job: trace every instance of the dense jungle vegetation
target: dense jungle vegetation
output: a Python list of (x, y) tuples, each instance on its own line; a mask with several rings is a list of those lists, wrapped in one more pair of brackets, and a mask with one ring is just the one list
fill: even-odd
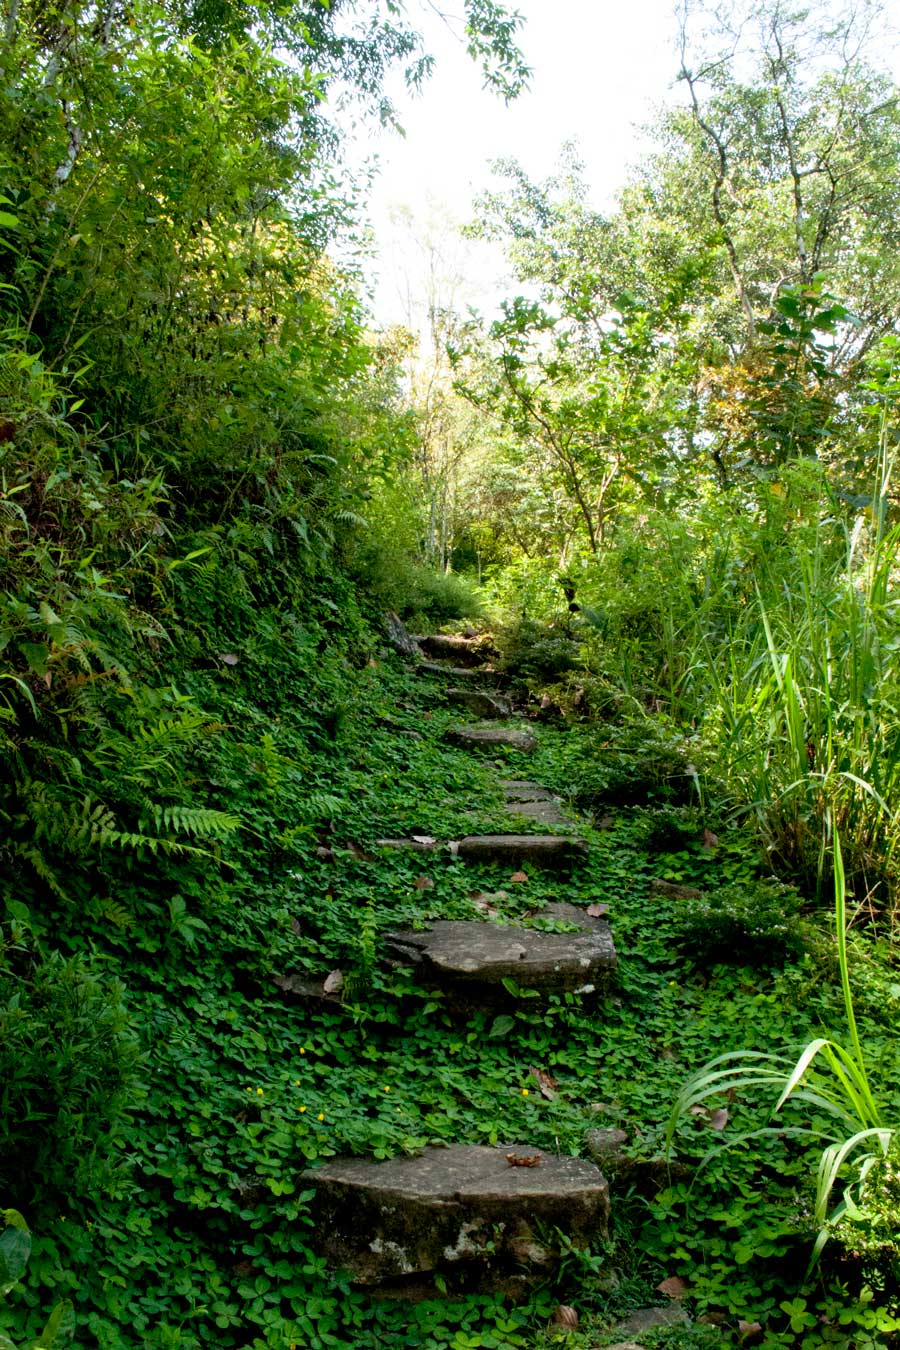
[[(355, 99), (362, 116), (391, 121), (384, 79), (397, 66), (419, 84), (431, 69), (412, 16), (390, 0), (4, 0), (0, 10), (0, 1054), (0, 1345), (102, 1347), (603, 1347), (626, 1312), (676, 1288), (691, 1316), (641, 1339), (657, 1346), (896, 1346), (900, 1327), (900, 1061), (894, 1028), (900, 1008), (900, 603), (895, 462), (900, 432), (900, 95), (877, 61), (885, 36), (878, 7), (686, 12), (673, 70), (684, 96), (610, 213), (594, 210), (573, 151), (545, 184), (508, 162), (469, 230), (505, 245), (518, 285), (493, 323), (457, 314), (431, 296), (429, 336), (377, 330), (366, 309), (361, 187), (348, 180), (330, 98)], [(429, 917), (477, 917), (476, 896), (514, 919), (559, 896), (558, 882), (428, 860), (375, 848), (378, 837), (413, 831), (446, 838), (504, 827), (497, 768), (441, 740), (454, 715), (384, 641), (389, 609), (415, 629), (491, 630), (522, 712), (538, 720), (539, 750), (501, 756), (508, 776), (537, 777), (578, 811), (591, 858), (567, 883), (566, 897), (609, 907), (621, 963), (612, 1000), (595, 1010), (558, 996), (538, 1014), (524, 994), (509, 1016), (451, 1019), (438, 997), (380, 959), (382, 931)], [(575, 1154), (596, 1124), (625, 1126), (643, 1181), (615, 1180), (610, 1243), (565, 1255), (558, 1275), (515, 1304), (492, 1292), (411, 1304), (370, 1298), (317, 1257), (301, 1169), (340, 1153), (383, 1158), (433, 1142), (523, 1142)], [(527, 80), (527, 30), (495, 0), (465, 0), (465, 43), (500, 97), (513, 98)], [(343, 990), (332, 1007), (309, 1006), (291, 991), (335, 971)]]

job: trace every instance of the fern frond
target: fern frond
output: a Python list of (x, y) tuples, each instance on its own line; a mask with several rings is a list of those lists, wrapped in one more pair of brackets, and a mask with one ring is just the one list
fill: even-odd
[(166, 806), (149, 803), (144, 816), (153, 823), (157, 831), (173, 831), (188, 835), (194, 838), (215, 839), (226, 837), (240, 827), (240, 817), (230, 813), (204, 807)]

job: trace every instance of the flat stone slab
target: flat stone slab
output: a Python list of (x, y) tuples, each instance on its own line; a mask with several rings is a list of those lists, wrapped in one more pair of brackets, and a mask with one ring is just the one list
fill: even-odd
[(512, 705), (506, 698), (471, 689), (448, 688), (444, 697), (456, 706), (464, 707), (475, 716), (488, 719), (504, 719), (512, 715)]
[(418, 978), (427, 986), (445, 990), (456, 1004), (471, 1007), (488, 1007), (511, 998), (504, 981), (514, 980), (516, 986), (551, 992), (595, 993), (605, 984), (617, 961), (610, 926), (601, 918), (590, 918), (583, 909), (566, 903), (547, 905), (541, 916), (573, 925), (573, 931), (548, 932), (519, 925), (501, 925), (475, 920), (437, 920), (426, 931), (400, 930), (385, 935), (388, 953), (393, 959), (415, 967)]
[(558, 1228), (578, 1247), (606, 1234), (609, 1208), (608, 1186), (598, 1167), (580, 1158), (562, 1157), (522, 1146), (501, 1145), (497, 1147), (454, 1145), (446, 1148), (428, 1147), (420, 1155), (379, 1162), (358, 1158), (340, 1158), (302, 1173), (302, 1181), (316, 1190), (311, 1206), (314, 1220), (313, 1240), (319, 1252), (334, 1267), (349, 1270), (358, 1283), (369, 1284), (430, 1272), (451, 1271), (470, 1264), (506, 1269), (524, 1266), (544, 1270), (555, 1261), (540, 1234)]
[(524, 862), (543, 869), (561, 869), (586, 858), (588, 851), (587, 844), (580, 838), (556, 835), (480, 835), (468, 836), (459, 841), (458, 854), (464, 861), (475, 863), (500, 862), (519, 868)]
[(527, 752), (536, 748), (537, 740), (530, 732), (513, 729), (470, 727), (454, 727), (447, 730), (444, 738), (450, 743), (463, 748), (483, 748), (488, 750), (505, 747)]

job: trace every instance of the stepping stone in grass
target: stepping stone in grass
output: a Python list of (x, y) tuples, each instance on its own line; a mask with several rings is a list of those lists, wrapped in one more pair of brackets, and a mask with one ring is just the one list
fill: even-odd
[(467, 862), (478, 863), (498, 862), (507, 864), (517, 870), (525, 863), (544, 869), (561, 869), (586, 858), (588, 851), (585, 841), (577, 837), (554, 835), (510, 835), (482, 835), (468, 836), (459, 841), (458, 856)]
[(348, 1157), (302, 1172), (302, 1182), (315, 1190), (311, 1206), (314, 1223), (312, 1239), (321, 1255), (334, 1267), (349, 1270), (356, 1282), (366, 1285), (419, 1274), (473, 1270), (487, 1275), (525, 1266), (542, 1275), (560, 1256), (545, 1245), (545, 1234), (558, 1228), (576, 1248), (606, 1235), (609, 1209), (608, 1186), (599, 1169), (585, 1160), (546, 1153), (526, 1146), (455, 1146), (427, 1148), (417, 1156), (378, 1161)]
[(489, 750), (505, 747), (520, 751), (530, 751), (536, 748), (537, 742), (534, 736), (529, 732), (511, 729), (468, 727), (454, 727), (445, 732), (445, 741), (462, 748), (483, 748)]
[(433, 922), (426, 931), (404, 930), (386, 934), (387, 952), (395, 961), (412, 965), (421, 984), (446, 991), (455, 1005), (462, 1009), (491, 1007), (512, 997), (504, 981), (513, 981), (519, 988), (532, 988), (544, 993), (577, 992), (594, 995), (606, 982), (617, 962), (610, 926), (601, 918), (588, 917), (583, 909), (566, 903), (547, 905), (541, 915), (576, 926), (573, 932), (546, 932), (521, 925), (501, 925), (472, 920), (441, 920)]
[(465, 708), (475, 716), (488, 719), (503, 719), (511, 716), (512, 706), (507, 699), (480, 691), (469, 689), (450, 688), (446, 692), (446, 697), (451, 703)]

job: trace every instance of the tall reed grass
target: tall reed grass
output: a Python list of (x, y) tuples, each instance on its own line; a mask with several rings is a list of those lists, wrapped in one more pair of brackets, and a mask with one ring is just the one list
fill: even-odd
[(848, 518), (817, 466), (804, 462), (787, 471), (784, 484), (765, 485), (754, 498), (705, 504), (690, 521), (644, 520), (643, 537), (631, 538), (633, 581), (616, 591), (608, 576), (595, 586), (594, 603), (606, 626), (605, 653), (616, 651), (610, 674), (635, 707), (664, 708), (677, 722), (696, 731), (730, 810), (754, 821), (774, 861), (827, 885), (830, 820), (842, 835), (853, 891), (860, 897), (886, 894), (885, 884), (893, 881), (900, 795), (900, 527), (887, 525), (891, 461), (883, 456), (868, 508)]

